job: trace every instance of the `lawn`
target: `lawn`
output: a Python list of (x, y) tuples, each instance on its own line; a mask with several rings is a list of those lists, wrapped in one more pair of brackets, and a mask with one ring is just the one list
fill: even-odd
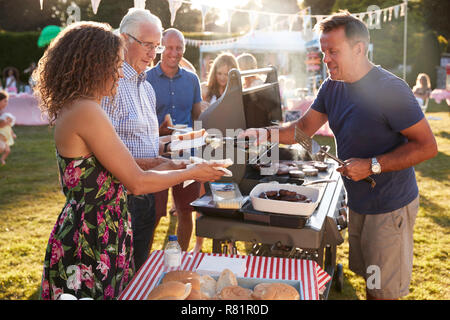
[[(18, 126), (14, 128), (18, 137), (5, 166), (0, 168), (0, 300), (25, 300), (36, 299), (41, 277), (43, 259), (49, 235), (65, 200), (59, 187), (52, 130), (46, 127), (32, 127)], [(427, 116), (438, 142), (439, 150), (438, 156), (415, 167), (421, 195), (421, 204), (415, 227), (414, 267), (410, 292), (404, 299), (450, 299), (450, 267), (448, 263), (450, 244), (450, 119), (449, 110), (445, 102), (438, 105), (431, 100)], [(344, 265), (344, 288), (342, 293), (332, 290), (329, 299), (365, 299), (364, 281), (348, 269), (348, 239), (338, 248), (338, 261)], [(163, 218), (156, 231), (153, 249), (162, 249), (169, 234), (175, 234), (176, 217), (168, 216)], [(316, 137), (321, 144), (332, 144), (332, 138)], [(204, 251), (211, 251), (211, 240), (206, 238), (203, 247)], [(246, 247), (240, 243), (238, 249), (244, 253)], [(194, 235), (191, 240), (190, 249), (196, 244)]]

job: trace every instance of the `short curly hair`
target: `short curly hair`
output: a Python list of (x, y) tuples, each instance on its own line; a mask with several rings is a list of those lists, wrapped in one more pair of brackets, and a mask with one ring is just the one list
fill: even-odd
[[(64, 29), (51, 43), (40, 60), (32, 76), (36, 84), (34, 91), (39, 101), (39, 105), (42, 112), (47, 114), (51, 126), (54, 124), (60, 111), (65, 105), (78, 99), (100, 99), (104, 96), (114, 96), (115, 86), (119, 78), (119, 71), (117, 67), (120, 59), (119, 50), (124, 46), (120, 37), (114, 34), (110, 25), (104, 23), (90, 22), (78, 22), (72, 24)], [(106, 87), (113, 82), (113, 87)]]

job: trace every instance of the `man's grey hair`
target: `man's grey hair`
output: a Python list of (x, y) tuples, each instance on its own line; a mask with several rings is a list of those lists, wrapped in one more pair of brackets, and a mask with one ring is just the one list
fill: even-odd
[(144, 22), (149, 22), (153, 24), (159, 28), (161, 33), (163, 29), (161, 21), (157, 16), (153, 15), (150, 11), (146, 9), (134, 8), (130, 8), (125, 16), (123, 17), (119, 27), (119, 30), (121, 34), (125, 33), (129, 33), (136, 36), (136, 32), (140, 24)]

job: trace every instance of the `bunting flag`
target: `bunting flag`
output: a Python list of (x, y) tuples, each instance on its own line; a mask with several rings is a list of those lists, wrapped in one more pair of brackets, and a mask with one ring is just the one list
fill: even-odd
[(91, 2), (94, 14), (96, 14), (101, 0), (91, 0)]
[(204, 46), (213, 46), (225, 44), (233, 43), (237, 41), (243, 37), (232, 37), (234, 38), (230, 38), (218, 40), (202, 40), (190, 39), (186, 38), (185, 41), (187, 46), (188, 45), (197, 47)]
[[(273, 29), (276, 24), (278, 24), (279, 18), (285, 18), (284, 25), (288, 26), (289, 31), (292, 31), (294, 24), (300, 16), (303, 20), (303, 33), (312, 32), (313, 26), (312, 18), (316, 21), (315, 25), (328, 16), (324, 15), (311, 15), (311, 11), (310, 7), (303, 9), (299, 12), (294, 14), (281, 14), (269, 12), (250, 10), (230, 7), (225, 9), (216, 5), (218, 9), (227, 10), (228, 33), (231, 31), (231, 17), (234, 12), (245, 12), (249, 14), (249, 18), (251, 31), (255, 30), (259, 16), (262, 15), (269, 15), (270, 24), (269, 28)], [(372, 28), (381, 28), (381, 16), (383, 13), (383, 22), (391, 21), (392, 17), (396, 18), (405, 16), (407, 8), (406, 2), (403, 3), (380, 10), (380, 9), (367, 12), (363, 12), (352, 14), (363, 22), (365, 17), (368, 17), (366, 24)], [(167, 0), (169, 4), (169, 8), (171, 16), (171, 25), (174, 24), (176, 13), (184, 2), (192, 6), (199, 3), (192, 0)], [(205, 17), (210, 8), (215, 6), (211, 2), (206, 3), (205, 1), (200, 2), (202, 18), (202, 31), (205, 31)], [(146, 0), (134, 0), (134, 8), (145, 8)], [(94, 14), (96, 14), (101, 0), (90, 0)], [(40, 7), (43, 11), (43, 0), (40, 0)], [(261, 7), (261, 0), (254, 0)], [(297, 0), (300, 8), (303, 1)]]
[(258, 14), (255, 12), (250, 12), (249, 14), (250, 30), (253, 31), (255, 29), (258, 22)]
[(227, 26), (228, 33), (231, 33), (231, 20), (233, 13), (233, 11), (226, 9), (225, 8), (224, 12), (226, 16)]
[(394, 17), (397, 18), (398, 18), (399, 14), (400, 5), (396, 5), (396, 7), (395, 5), (393, 9), (394, 11)]
[(403, 3), (401, 6), (400, 11), (400, 15), (401, 17), (405, 16), (406, 7), (407, 7), (406, 3)]
[(134, 8), (146, 9), (145, 8), (145, 6), (146, 0), (134, 0)]
[(276, 23), (276, 21), (278, 17), (276, 14), (272, 14), (269, 16), (270, 20), (270, 28), (271, 30), (269, 31), (273, 31), (273, 29)]
[(303, 22), (302, 27), (303, 25), (303, 33), (310, 32), (312, 28), (312, 16), (310, 15), (307, 15), (303, 16)]
[(180, 0), (168, 0), (169, 4), (169, 8), (171, 16), (171, 26), (173, 26), (176, 17), (176, 13), (181, 6), (182, 5), (182, 1)]
[(298, 16), (296, 15), (292, 15), (288, 17), (288, 25), (289, 31), (292, 31), (294, 23), (296, 22)]
[(202, 31), (205, 31), (205, 21), (206, 15), (209, 10), (209, 7), (205, 5), (202, 4), (201, 6), (202, 22)]

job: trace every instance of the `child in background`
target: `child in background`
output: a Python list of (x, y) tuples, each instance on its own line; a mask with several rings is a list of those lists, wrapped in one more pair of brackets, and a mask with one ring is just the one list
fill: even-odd
[(5, 91), (0, 91), (0, 154), (2, 154), (0, 161), (2, 165), (5, 165), (7, 158), (10, 152), (10, 146), (14, 145), (14, 140), (16, 136), (12, 129), (15, 123), (15, 118), (12, 114), (8, 113), (3, 113), (4, 108), (5, 109), (8, 102), (8, 95)]

